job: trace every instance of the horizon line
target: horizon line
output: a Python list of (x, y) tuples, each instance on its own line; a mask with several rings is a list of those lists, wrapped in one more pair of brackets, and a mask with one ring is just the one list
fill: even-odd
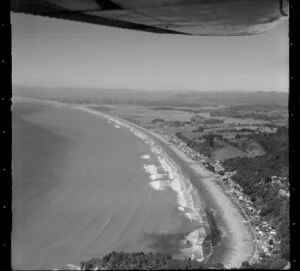
[(285, 90), (281, 91), (277, 90), (247, 90), (229, 89), (221, 90), (211, 89), (203, 90), (197, 89), (199, 90), (193, 89), (182, 89), (184, 88), (178, 89), (146, 89), (135, 88), (119, 87), (121, 88), (113, 87), (98, 86), (100, 87), (92, 86), (93, 87), (84, 86), (47, 86), (35, 85), (31, 85), (16, 83), (12, 83), (12, 88), (15, 87), (31, 87), (36, 88), (57, 89), (77, 89), (98, 90), (108, 90), (115, 91), (119, 90), (126, 91), (139, 91), (143, 92), (160, 91), (168, 91), (173, 92), (171, 91), (186, 92), (253, 92), (251, 93), (260, 92), (269, 92), (284, 93), (289, 94), (289, 90), (285, 91)]

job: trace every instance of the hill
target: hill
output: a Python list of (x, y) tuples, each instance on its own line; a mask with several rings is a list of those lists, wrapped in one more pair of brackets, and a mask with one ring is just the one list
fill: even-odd
[(210, 105), (216, 106), (219, 105), (226, 105), (226, 106), (251, 104), (262, 105), (272, 105), (287, 106), (288, 102), (288, 94), (283, 92), (265, 91), (250, 92), (238, 91), (216, 91), (212, 90), (208, 91), (199, 91), (179, 90), (173, 91), (169, 90), (145, 91), (141, 90), (123, 89), (79, 88), (71, 88), (67, 87), (57, 88), (50, 88), (34, 86), (25, 86), (13, 85), (13, 95), (40, 98), (44, 98), (71, 101), (109, 103), (123, 103), (145, 105), (178, 106), (188, 106), (192, 107)]

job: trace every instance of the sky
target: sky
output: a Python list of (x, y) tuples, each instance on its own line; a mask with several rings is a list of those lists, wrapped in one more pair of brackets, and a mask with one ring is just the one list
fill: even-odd
[(208, 90), (277, 91), (288, 92), (289, 82), (289, 56), (288, 25), (287, 21), (267, 32), (259, 35), (238, 37), (212, 37), (156, 34), (115, 28), (30, 15), (11, 13), (12, 37), (12, 84), (31, 85), (49, 87), (62, 87), (121, 88), (147, 90)]

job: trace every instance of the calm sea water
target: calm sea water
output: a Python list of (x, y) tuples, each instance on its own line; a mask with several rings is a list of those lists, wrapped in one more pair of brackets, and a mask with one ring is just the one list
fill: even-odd
[[(92, 257), (101, 256), (113, 250), (132, 251), (155, 251), (166, 252), (179, 256), (182, 245), (180, 235), (188, 234), (183, 228), (185, 221), (178, 210), (174, 191), (156, 191), (152, 189), (149, 178), (144, 169), (145, 163), (157, 165), (157, 160), (151, 153), (149, 147), (140, 139), (134, 136), (126, 128), (118, 127), (96, 116), (67, 107), (56, 107), (41, 103), (20, 101), (13, 103), (13, 211), (12, 256), (13, 267), (19, 269), (41, 269), (58, 268), (68, 263), (77, 264)], [(145, 155), (149, 157), (146, 161), (140, 158)], [(162, 236), (168, 236), (162, 240)]]

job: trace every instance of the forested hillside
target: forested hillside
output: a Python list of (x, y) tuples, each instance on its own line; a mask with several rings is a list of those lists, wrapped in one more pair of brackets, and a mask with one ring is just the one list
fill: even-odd
[[(232, 178), (235, 181), (242, 187), (245, 194), (249, 195), (257, 208), (261, 210), (260, 215), (266, 220), (277, 230), (278, 234), (277, 238), (281, 240), (280, 249), (274, 257), (278, 260), (280, 259), (289, 260), (290, 254), (290, 248), (289, 210), (289, 176), (288, 165), (289, 161), (288, 152), (288, 128), (282, 127), (274, 134), (268, 134), (254, 135), (251, 137), (264, 147), (267, 152), (266, 155), (252, 158), (247, 157), (228, 159), (222, 163), (227, 171), (236, 171)], [(270, 259), (266, 258), (265, 261), (271, 263)]]

